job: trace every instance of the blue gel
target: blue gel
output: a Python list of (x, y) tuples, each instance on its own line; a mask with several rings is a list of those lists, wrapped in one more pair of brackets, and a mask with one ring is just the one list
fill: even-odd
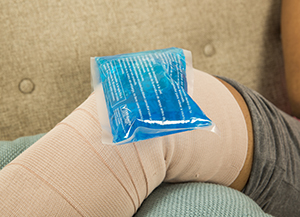
[(98, 82), (102, 83), (113, 139), (113, 143), (122, 144), (158, 137), (180, 132), (211, 126), (212, 122), (202, 111), (187, 93), (187, 79), (185, 57), (183, 50), (178, 48), (169, 48), (169, 49), (150, 51), (112, 56), (104, 57), (96, 57), (95, 60), (100, 74)]

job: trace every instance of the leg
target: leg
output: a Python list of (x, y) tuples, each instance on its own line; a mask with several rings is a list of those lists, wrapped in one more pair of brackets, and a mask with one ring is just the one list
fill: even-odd
[(299, 153), (300, 147), (300, 122), (280, 110), (258, 93), (230, 79), (222, 78), (240, 92), (247, 103), (251, 116), (253, 131), (254, 150), (252, 167), (249, 179), (243, 191), (247, 195), (255, 201), (266, 212), (275, 216), (299, 216), (300, 211), (299, 206), (300, 172), (300, 157)]
[[(95, 95), (91, 95), (83, 104), (45, 136), (26, 151), (0, 172), (0, 212), (2, 216), (14, 215), (25, 216), (39, 215), (82, 216), (130, 216), (134, 214), (144, 199), (163, 181), (170, 182), (198, 181), (219, 183), (228, 186), (234, 183), (241, 171), (246, 158), (248, 146), (248, 139), (247, 126), (241, 108), (229, 90), (215, 78), (207, 74), (196, 71), (194, 99), (216, 123), (221, 132), (221, 137), (207, 131), (197, 130), (120, 146), (102, 145), (101, 140), (101, 127), (98, 122), (95, 101)], [(243, 180), (247, 179), (247, 175), (242, 175)], [(243, 186), (244, 180), (239, 186)]]

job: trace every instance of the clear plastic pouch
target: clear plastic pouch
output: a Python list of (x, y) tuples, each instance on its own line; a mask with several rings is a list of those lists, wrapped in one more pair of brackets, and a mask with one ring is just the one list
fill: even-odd
[(106, 144), (124, 144), (185, 131), (197, 129), (213, 130), (214, 124), (202, 111), (196, 103), (192, 100), (191, 96), (193, 92), (193, 73), (191, 52), (177, 48), (168, 48), (168, 49), (149, 51), (111, 56), (91, 58), (91, 69), (94, 89), (96, 96), (99, 115), (99, 120), (102, 127), (102, 142)]

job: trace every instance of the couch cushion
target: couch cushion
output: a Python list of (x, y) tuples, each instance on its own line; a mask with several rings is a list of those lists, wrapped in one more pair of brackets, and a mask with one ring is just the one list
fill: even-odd
[(194, 66), (199, 69), (208, 73), (233, 78), (261, 93), (282, 109), (287, 110), (287, 101), (283, 75), (283, 64), (280, 37), (280, 0), (268, 1), (201, 0), (197, 1), (171, 0), (150, 1), (146, 0), (126, 0), (122, 1), (112, 0), (73, 1), (45, 0), (17, 1), (4, 0), (0, 2), (0, 91), (0, 140), (11, 140), (23, 136), (46, 132), (52, 128), (82, 102), (91, 93), (89, 58), (93, 56), (100, 56), (139, 51), (164, 48), (174, 46), (191, 50), (194, 57)]
[(13, 141), (0, 141), (0, 170), (3, 168), (14, 159), (44, 135), (45, 134), (38, 134), (38, 135), (23, 137), (21, 137)]
[(184, 217), (197, 216), (230, 217), (244, 216), (253, 217), (270, 217), (271, 215), (266, 214), (254, 201), (242, 193), (227, 187), (214, 184), (202, 183), (184, 183), (180, 184), (163, 184), (156, 188), (144, 202), (134, 217), (174, 216), (179, 216)]

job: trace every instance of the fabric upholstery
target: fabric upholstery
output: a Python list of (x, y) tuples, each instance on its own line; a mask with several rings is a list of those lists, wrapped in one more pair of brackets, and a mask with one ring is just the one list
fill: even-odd
[(21, 137), (13, 141), (0, 141), (0, 170), (5, 167), (5, 166), (19, 155), (28, 148), (35, 142), (43, 136), (45, 134), (38, 134), (38, 135), (23, 137)]
[(184, 217), (197, 216), (201, 217), (205, 216), (222, 217), (235, 217), (239, 216), (256, 217), (271, 217), (271, 215), (264, 213), (258, 205), (248, 197), (242, 193), (226, 187), (214, 184), (202, 183), (184, 183), (180, 184), (162, 184), (146, 199), (134, 217), (174, 216), (179, 216)]
[(189, 1), (185, 0), (130, 0), (122, 1), (112, 0), (70, 1), (49, 0), (41, 1), (1, 0), (0, 5), (0, 131), (0, 140), (12, 140), (22, 136), (47, 132), (87, 98), (91, 91), (89, 59), (92, 56), (100, 56), (139, 51), (164, 48), (173, 46), (192, 50), (195, 67), (208, 73), (232, 78), (261, 93), (268, 99), (283, 110), (288, 111), (287, 100), (283, 77), (283, 63), (280, 36), (280, 0), (268, 1), (252, 1), (240, 0), (236, 1), (210, 0)]

